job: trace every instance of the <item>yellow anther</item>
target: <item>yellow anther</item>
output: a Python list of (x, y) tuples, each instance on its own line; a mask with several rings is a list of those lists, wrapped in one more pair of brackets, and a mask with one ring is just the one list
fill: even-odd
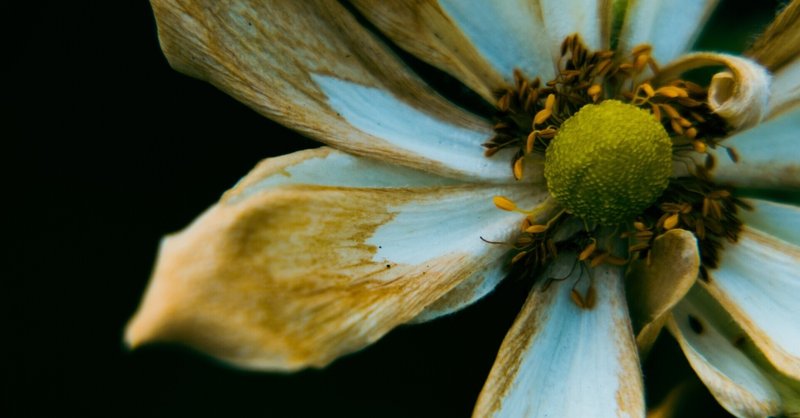
[[(701, 141), (695, 140), (692, 143), (694, 150), (699, 153), (705, 153), (707, 149), (707, 147), (705, 143)], [(687, 129), (687, 137), (689, 132)]]
[(512, 258), (511, 263), (513, 264), (519, 261), (525, 256), (527, 255), (527, 253), (526, 251), (522, 251), (518, 253)]
[(611, 255), (608, 253), (604, 252), (599, 255), (591, 260), (590, 265), (593, 268), (598, 266), (607, 260), (606, 259)]
[(656, 90), (657, 94), (670, 98), (684, 97), (688, 97), (688, 92), (684, 89), (679, 87), (673, 86), (664, 86)]
[(651, 98), (651, 97), (655, 96), (655, 92), (651, 85), (648, 83), (644, 83), (639, 86), (644, 92), (647, 98)]
[(528, 136), (526, 141), (525, 152), (527, 154), (529, 154), (533, 152), (535, 142), (536, 138), (536, 131), (532, 131)]
[(675, 119), (680, 118), (681, 116), (677, 110), (675, 108), (668, 104), (662, 104), (661, 106), (666, 113), (667, 113), (670, 118)]
[(582, 261), (586, 260), (596, 249), (597, 245), (596, 241), (593, 240), (579, 255), (578, 260)]
[(572, 289), (570, 293), (571, 300), (581, 309), (592, 309), (596, 304), (596, 292), (593, 286), (589, 285), (591, 286), (588, 288), (585, 296), (582, 296), (576, 289)]
[(633, 224), (635, 229), (636, 229), (639, 231), (643, 231), (647, 230), (647, 229), (644, 223), (637, 221), (636, 220)]
[(554, 94), (549, 94), (547, 98), (546, 99), (545, 105), (545, 109), (552, 110), (555, 105), (556, 101), (556, 98)]
[(535, 115), (534, 121), (534, 125), (538, 125), (542, 124), (548, 119), (552, 116), (552, 111), (546, 108), (541, 110)]
[(637, 56), (635, 60), (634, 67), (637, 71), (641, 71), (647, 64), (649, 60), (650, 59), (649, 54), (641, 54)]
[(692, 126), (692, 123), (688, 120), (684, 118), (680, 117), (682, 118), (677, 119), (679, 124), (683, 127), (686, 128), (688, 128)]
[(498, 209), (509, 211), (516, 211), (517, 207), (515, 203), (506, 197), (502, 196), (493, 196), (493, 202)]
[(675, 213), (666, 218), (663, 225), (664, 229), (669, 230), (673, 229), (674, 228), (678, 225), (679, 218), (679, 214)]
[(635, 56), (644, 53), (648, 53), (648, 54), (652, 51), (652, 47), (648, 44), (641, 44), (632, 48), (631, 53)]
[(651, 109), (652, 113), (656, 120), (660, 122), (662, 117), (660, 107), (659, 105), (654, 104)]
[[(685, 131), (685, 136), (689, 138), (690, 139), (695, 139), (697, 135), (698, 132), (696, 128), (692, 127)], [(700, 152), (704, 152), (705, 148), (703, 148), (703, 151), (697, 151)]]
[(540, 224), (536, 225), (532, 225), (525, 229), (525, 232), (530, 233), (540, 233), (544, 232), (548, 229), (548, 225), (543, 225)]
[(590, 97), (592, 97), (593, 101), (597, 101), (599, 97), (602, 92), (602, 86), (598, 84), (594, 84), (588, 88), (587, 93), (588, 93)]
[(539, 125), (543, 123), (552, 116), (554, 107), (556, 102), (555, 94), (549, 94), (546, 99), (545, 103), (545, 107), (536, 114), (534, 118), (534, 126)]
[(623, 266), (627, 264), (628, 260), (625, 258), (614, 256), (609, 254), (609, 256), (605, 259), (605, 263), (610, 264), (616, 266)]
[(514, 163), (513, 168), (513, 173), (516, 180), (520, 180), (522, 178), (523, 174), (523, 159), (522, 157), (517, 159)]
[(673, 130), (676, 134), (681, 135), (684, 133), (684, 129), (678, 121), (678, 119), (672, 119), (671, 122), (671, 126)]

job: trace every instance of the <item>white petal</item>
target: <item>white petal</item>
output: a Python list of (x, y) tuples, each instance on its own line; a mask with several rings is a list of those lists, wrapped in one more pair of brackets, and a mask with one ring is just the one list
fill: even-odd
[(629, 53), (632, 48), (641, 44), (650, 44), (653, 48), (652, 56), (661, 65), (669, 63), (689, 49), (697, 38), (704, 24), (717, 4), (719, 0), (631, 0), (629, 4), (619, 41), (619, 50), (624, 54)]
[(569, 35), (578, 34), (590, 50), (608, 49), (610, 45), (610, 36), (612, 13), (612, 2), (603, 0), (539, 0), (542, 18), (553, 47), (556, 52), (554, 56), (558, 57), (561, 43)]
[(466, 279), (456, 287), (427, 307), (412, 322), (421, 323), (454, 313), (471, 305), (493, 291), (500, 282), (509, 274), (511, 263), (505, 256), (478, 268)]
[[(630, 327), (622, 284), (622, 272), (618, 267), (600, 266), (592, 271), (597, 304), (590, 308), (579, 308), (571, 298), (571, 290), (580, 274), (584, 276), (575, 288), (585, 294), (590, 280), (586, 271), (580, 266), (576, 266), (576, 254), (560, 254), (552, 269), (540, 278), (504, 341), (492, 370), (480, 396), (473, 417), (644, 417), (644, 408), (641, 375), (637, 353)], [(562, 281), (554, 281), (545, 287), (547, 277), (566, 278)]]
[(741, 351), (734, 344), (731, 338), (737, 338), (724, 330), (724, 322), (719, 321), (710, 313), (713, 302), (707, 294), (700, 288), (695, 287), (684, 300), (674, 308), (668, 327), (680, 344), (690, 363), (700, 378), (723, 407), (738, 417), (762, 417), (776, 415), (780, 412), (781, 400), (777, 392), (768, 379), (756, 365)]
[(530, 76), (539, 77), (546, 81), (554, 77), (553, 45), (548, 37), (539, 5), (530, 0), (483, 1), (438, 0), (439, 5), (448, 16), (468, 38), (476, 48), (508, 82), (512, 82), (513, 69), (518, 68)]
[(276, 158), (264, 159), (245, 177), (239, 181), (234, 189), (236, 195), (229, 193), (228, 199), (243, 199), (269, 188), (292, 185), (318, 185), (360, 188), (390, 188), (429, 187), (461, 185), (465, 184), (454, 179), (446, 178), (415, 170), (345, 153), (328, 147), (300, 151)]
[(487, 158), (481, 145), (492, 136), (492, 129), (487, 125), (484, 130), (467, 129), (442, 121), (416, 109), (384, 90), (364, 86), (328, 76), (314, 75), (313, 79), (325, 94), (332, 109), (352, 126), (360, 131), (351, 133), (354, 138), (364, 133), (381, 138), (391, 147), (408, 155), (420, 155), (433, 162), (447, 166), (460, 172), (468, 172), (485, 179), (514, 181), (508, 164), (511, 159), (510, 150), (497, 154), (491, 158)]
[(232, 364), (248, 368), (288, 370), (311, 366), (322, 367), (339, 356), (360, 349), (399, 325), (413, 319), (424, 309), (464, 281), (505, 255), (507, 248), (482, 242), (481, 237), (504, 242), (518, 229), (520, 214), (496, 210), (491, 198), (495, 195), (506, 195), (528, 208), (545, 199), (545, 193), (534, 193), (529, 186), (451, 185), (452, 180), (424, 178), (423, 174), (321, 148), (264, 161), (185, 230), (164, 240), (152, 279), (143, 302), (125, 334), (132, 347), (153, 340), (182, 342)]
[(753, 206), (753, 210), (744, 210), (740, 212), (740, 218), (749, 228), (758, 230), (775, 238), (778, 238), (796, 246), (800, 247), (800, 207), (791, 205), (756, 199), (748, 199), (746, 202)]
[(724, 145), (735, 149), (739, 161), (735, 162), (728, 157), (725, 150), (710, 151), (715, 157), (716, 163), (712, 173), (717, 181), (740, 187), (771, 189), (796, 190), (800, 189), (800, 142), (797, 137), (800, 130), (800, 107), (767, 121), (753, 128), (735, 135), (724, 141)]
[(800, 104), (800, 59), (796, 59), (782, 68), (773, 75), (769, 104), (768, 117), (773, 117)]
[(438, 0), (441, 7), (482, 54), (510, 83), (514, 68), (518, 68), (532, 77), (539, 77), (543, 81), (549, 81), (555, 74), (555, 61), (560, 55), (560, 45), (567, 36), (578, 33), (590, 49), (607, 48), (609, 43), (610, 3), (596, 0), (538, 0), (480, 1)]
[(800, 314), (800, 247), (751, 229), (744, 228), (736, 244), (726, 244), (721, 254), (719, 268), (710, 272), (710, 281), (706, 286), (709, 291), (731, 315), (776, 368), (782, 372), (796, 379), (800, 379), (800, 328), (797, 324)]
[[(386, 46), (367, 30), (337, 1), (296, 1), (262, 2), (250, 0), (215, 1), (153, 0), (152, 4), (158, 25), (160, 43), (171, 65), (182, 72), (208, 81), (260, 113), (318, 140), (346, 151), (457, 178), (492, 180), (511, 177), (509, 168), (493, 163), (473, 165), (461, 162), (462, 155), (448, 155), (448, 151), (461, 150), (465, 144), (457, 141), (468, 131), (471, 138), (483, 135), (485, 140), (490, 138), (489, 122), (468, 113), (438, 95), (418, 77)], [(388, 126), (382, 132), (390, 136), (383, 138), (352, 125), (332, 107), (328, 94), (336, 88), (335, 81), (319, 84), (320, 77), (362, 87), (391, 105), (387, 108), (373, 106), (368, 113), (364, 108), (361, 117), (371, 119), (371, 124)], [(415, 108), (417, 118), (406, 123), (431, 122), (419, 127), (420, 132), (427, 127), (452, 126), (460, 135), (439, 137), (441, 130), (423, 133), (435, 155), (449, 157), (437, 161), (409, 150), (418, 148), (398, 146), (395, 140), (409, 132), (400, 128), (409, 112), (394, 114), (399, 108)], [(465, 155), (474, 156), (481, 153), (480, 141), (474, 141), (474, 147)]]

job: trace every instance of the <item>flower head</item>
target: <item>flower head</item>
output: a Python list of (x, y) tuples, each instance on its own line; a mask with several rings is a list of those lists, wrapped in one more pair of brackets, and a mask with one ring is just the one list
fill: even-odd
[[(800, 124), (800, 1), (789, 5), (745, 57), (711, 53), (685, 54), (715, 1), (631, 2), (352, 1), (352, 8), (325, 1), (282, 2), (153, 0), (163, 49), (174, 68), (209, 81), (260, 112), (330, 146), (263, 161), (187, 229), (164, 240), (150, 286), (125, 335), (131, 346), (154, 340), (183, 342), (235, 365), (261, 370), (288, 370), (325, 366), (336, 358), (370, 344), (400, 324), (430, 320), (465, 307), (490, 292), (509, 273), (531, 281), (531, 293), (504, 342), (475, 408), (475, 416), (643, 416), (645, 410), (640, 362), (665, 326), (679, 342), (693, 368), (720, 403), (737, 417), (800, 413), (800, 328), (794, 322), (800, 315), (800, 208), (759, 198), (765, 190), (796, 193), (800, 188), (795, 137)], [(495, 107), (494, 115), (477, 115), (452, 104), (407, 67), (385, 42), (390, 42), (445, 72)], [(716, 67), (716, 75), (700, 83), (682, 78), (689, 70)], [(390, 41), (385, 41), (365, 26), (365, 21)]]

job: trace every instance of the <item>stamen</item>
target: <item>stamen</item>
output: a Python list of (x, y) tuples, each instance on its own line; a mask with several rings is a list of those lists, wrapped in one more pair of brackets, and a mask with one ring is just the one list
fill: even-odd
[(509, 211), (516, 211), (517, 207), (515, 203), (509, 199), (503, 196), (496, 196), (493, 198), (493, 202), (497, 208), (502, 210)]
[(514, 163), (513, 170), (514, 177), (516, 180), (520, 180), (523, 176), (523, 157), (519, 157)]
[(538, 224), (536, 225), (532, 225), (526, 228), (524, 232), (534, 234), (541, 233), (547, 231), (548, 227), (548, 225), (544, 225)]
[(589, 258), (590, 255), (594, 253), (597, 247), (597, 243), (596, 240), (592, 239), (591, 243), (584, 248), (579, 255), (578, 258), (580, 261), (584, 261)]
[[(524, 158), (530, 154), (545, 155), (557, 136), (564, 137), (569, 129), (564, 124), (586, 105), (602, 106), (605, 99), (611, 99), (649, 111), (666, 133), (672, 162), (686, 167), (682, 177), (672, 178), (661, 195), (648, 207), (633, 216), (621, 217), (621, 223), (627, 230), (615, 235), (627, 239), (628, 257), (617, 256), (598, 248), (598, 242), (590, 236), (599, 222), (568, 212), (552, 198), (533, 210), (522, 210), (506, 196), (495, 196), (492, 201), (499, 209), (523, 214), (518, 238), (507, 244), (516, 251), (511, 261), (524, 277), (538, 277), (535, 273), (563, 249), (576, 252), (576, 263), (589, 268), (605, 264), (624, 266), (631, 260), (640, 258), (649, 263), (652, 241), (667, 231), (679, 228), (691, 231), (697, 238), (701, 256), (701, 274), (707, 275), (708, 268), (715, 268), (723, 240), (737, 241), (742, 225), (737, 215), (737, 208), (748, 208), (730, 189), (716, 186), (708, 174), (716, 162), (708, 148), (723, 147), (732, 161), (739, 161), (736, 151), (719, 143), (718, 139), (727, 135), (731, 128), (707, 104), (708, 88), (683, 80), (664, 81), (658, 77), (659, 70), (650, 45), (637, 45), (629, 55), (620, 57), (610, 50), (590, 51), (577, 35), (567, 36), (561, 46), (561, 57), (555, 78), (542, 84), (538, 78), (529, 79), (519, 70), (514, 71), (513, 84), (496, 92), (497, 110), (493, 137), (484, 144), (486, 157), (491, 157), (501, 149), (512, 148), (516, 150), (510, 165), (514, 179), (521, 180), (525, 174)], [(590, 285), (584, 294), (572, 288), (571, 299), (581, 309), (593, 305), (594, 287)], [(630, 152), (630, 147), (619, 147), (619, 154)], [(702, 162), (694, 157), (694, 153), (705, 154)], [(588, 141), (596, 137), (589, 134)]]

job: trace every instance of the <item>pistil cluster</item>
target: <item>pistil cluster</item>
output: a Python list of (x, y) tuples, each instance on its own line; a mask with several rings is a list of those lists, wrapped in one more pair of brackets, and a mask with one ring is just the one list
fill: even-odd
[[(502, 149), (516, 149), (510, 167), (516, 179), (523, 179), (527, 159), (545, 159), (545, 174), (552, 197), (543, 207), (529, 211), (521, 209), (505, 197), (495, 197), (495, 203), (500, 209), (517, 211), (525, 215), (519, 236), (511, 244), (516, 252), (511, 262), (525, 274), (536, 275), (537, 270), (563, 250), (575, 251), (577, 262), (593, 267), (604, 263), (624, 265), (635, 259), (649, 259), (649, 252), (655, 238), (672, 229), (681, 228), (692, 232), (698, 240), (704, 274), (716, 265), (723, 240), (736, 241), (742, 225), (737, 216), (737, 211), (748, 206), (735, 196), (735, 190), (715, 184), (708, 172), (715, 162), (707, 150), (724, 146), (718, 143), (731, 129), (707, 104), (708, 89), (688, 80), (659, 80), (659, 67), (652, 57), (652, 48), (646, 45), (635, 47), (628, 57), (620, 57), (610, 50), (591, 52), (576, 34), (566, 38), (562, 45), (559, 71), (555, 78), (543, 84), (539, 79), (528, 79), (519, 71), (514, 72), (514, 85), (496, 92), (498, 110), (494, 127), (495, 135), (484, 144), (486, 157), (491, 157)], [(625, 198), (609, 206), (609, 202), (576, 206), (574, 196), (564, 196), (580, 186), (554, 189), (554, 170), (555, 152), (549, 152), (555, 142), (569, 143), (569, 147), (561, 146), (560, 154), (570, 147), (580, 147), (583, 140), (588, 147), (606, 132), (578, 131), (579, 139), (574, 138), (578, 122), (571, 121), (586, 105), (600, 110), (599, 104), (610, 100), (618, 104), (621, 120), (637, 113), (624, 109), (641, 108), (656, 121), (668, 145), (665, 151), (673, 166), (672, 173), (666, 173), (663, 182), (648, 172), (632, 171), (629, 166), (637, 164), (638, 136), (662, 137), (652, 129), (633, 136), (634, 146), (599, 147), (596, 160), (589, 156), (592, 170), (582, 170), (582, 165), (570, 166), (567, 174), (580, 176), (573, 184), (586, 184), (588, 175), (601, 193), (615, 187), (651, 195), (645, 199)], [(600, 227), (615, 231), (604, 238), (622, 238), (629, 242), (627, 254), (616, 254), (598, 243)], [(591, 118), (608, 115), (608, 124), (596, 123), (596, 129), (614, 125), (615, 114), (593, 109)], [(635, 183), (638, 178), (658, 184), (658, 189), (648, 189), (651, 185)], [(632, 216), (628, 201), (638, 202)], [(705, 155), (705, 162), (698, 164), (697, 154)], [(735, 151), (726, 148), (731, 158), (736, 159)], [(593, 168), (602, 167), (612, 167), (602, 173)], [(602, 155), (603, 151), (620, 155)]]

